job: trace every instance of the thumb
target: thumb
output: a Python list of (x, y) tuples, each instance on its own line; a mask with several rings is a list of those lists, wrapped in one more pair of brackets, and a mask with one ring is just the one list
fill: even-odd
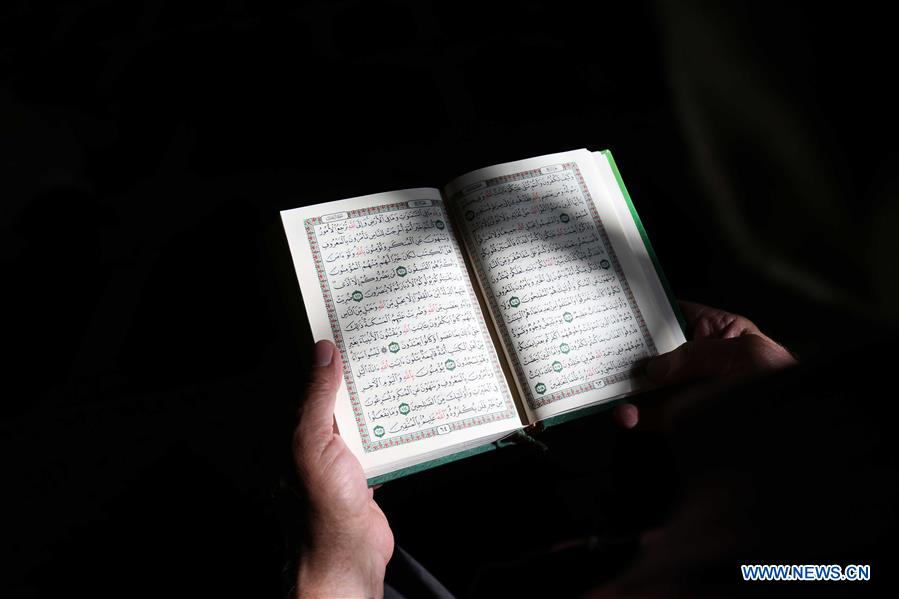
[(313, 354), (313, 365), (305, 399), (300, 410), (300, 417), (296, 433), (300, 448), (304, 451), (321, 450), (330, 439), (334, 431), (333, 416), (337, 390), (340, 386), (342, 366), (340, 355), (333, 343), (327, 340), (321, 340), (316, 343)]
[(725, 376), (739, 374), (741, 364), (745, 364), (751, 356), (752, 344), (748, 338), (754, 336), (748, 336), (725, 339), (699, 339), (687, 342), (670, 352), (654, 357), (646, 363), (646, 376), (654, 382), (671, 384)]

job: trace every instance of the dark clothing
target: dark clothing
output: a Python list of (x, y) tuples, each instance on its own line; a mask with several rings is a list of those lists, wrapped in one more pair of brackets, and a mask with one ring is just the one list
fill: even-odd
[(450, 599), (454, 596), (425, 568), (402, 548), (397, 546), (389, 564), (384, 591), (384, 599), (420, 599)]
[[(644, 540), (640, 548), (617, 539), (597, 537), (550, 552), (507, 555), (488, 564), (468, 592), (472, 596), (536, 596), (581, 594), (591, 588), (604, 597), (631, 596), (662, 597), (726, 597), (753, 595), (867, 596), (896, 590), (899, 580), (891, 572), (896, 561), (899, 515), (899, 440), (895, 434), (897, 409), (888, 377), (899, 355), (891, 338), (756, 380), (708, 389), (692, 389), (668, 400), (664, 421), (669, 425), (668, 443), (675, 460), (677, 494), (668, 517)], [(870, 564), (872, 575), (870, 582), (744, 582), (741, 576), (740, 564)], [(620, 574), (609, 582), (606, 567), (616, 556)], [(470, 543), (493, 543), (493, 539), (469, 536)], [(637, 401), (645, 412), (654, 409), (650, 403)], [(465, 535), (477, 535), (476, 526)], [(584, 540), (594, 531), (584, 530)]]

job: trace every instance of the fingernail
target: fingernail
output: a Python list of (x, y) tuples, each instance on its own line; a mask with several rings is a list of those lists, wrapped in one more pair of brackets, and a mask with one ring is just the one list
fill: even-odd
[(315, 343), (314, 356), (314, 367), (324, 367), (330, 365), (333, 357), (334, 346), (330, 341), (322, 340)]
[(671, 359), (669, 354), (661, 354), (648, 360), (645, 371), (648, 378), (655, 381), (661, 381), (665, 379), (671, 367)]
[(617, 407), (614, 413), (613, 413), (619, 426), (626, 429), (632, 429), (638, 424), (639, 418), (639, 412), (636, 406), (629, 404), (624, 404)]

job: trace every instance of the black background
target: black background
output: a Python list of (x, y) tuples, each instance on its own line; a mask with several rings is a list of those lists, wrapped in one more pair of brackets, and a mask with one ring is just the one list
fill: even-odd
[[(405, 187), (435, 186), (476, 167), (569, 149), (611, 149), (677, 296), (744, 313), (807, 360), (861, 340), (895, 322), (897, 193), (895, 46), (890, 20), (870, 7), (835, 8), (762, 2), (722, 8), (710, 3), (564, 3), (310, 2), (60, 2), (48, 6), (12, 0), (0, 7), (0, 135), (3, 310), (3, 543), (12, 553), (2, 580), (13, 597), (82, 593), (98, 596), (212, 595), (279, 596), (292, 547), (285, 544), (277, 487), (289, 464), (289, 438), (312, 343), (278, 216), (281, 209)], [(671, 488), (664, 450), (652, 435), (623, 435), (603, 415), (553, 438), (549, 456), (513, 448), (391, 483), (378, 493), (401, 543), (462, 595), (487, 564), (582, 534), (630, 535), (662, 517)], [(626, 542), (596, 575), (612, 576), (631, 555)], [(513, 521), (491, 519), (488, 513), (514, 497)], [(534, 524), (542, 509), (559, 514), (551, 528)]]

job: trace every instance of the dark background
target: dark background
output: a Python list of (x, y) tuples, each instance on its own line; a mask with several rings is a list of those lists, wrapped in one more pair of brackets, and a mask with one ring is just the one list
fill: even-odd
[[(835, 8), (762, 2), (722, 6), (703, 2), (446, 4), (428, 1), (275, 3), (271, 2), (78, 1), (41, 4), (9, 0), (0, 9), (0, 216), (3, 271), (3, 480), (2, 543), (13, 555), (3, 563), (5, 596), (282, 595), (282, 569), (294, 552), (282, 533), (294, 518), (279, 497), (295, 410), (304, 386), (311, 340), (277, 214), (282, 209), (404, 187), (435, 186), (476, 167), (564, 150), (611, 148), (677, 296), (745, 314), (807, 361), (859, 342), (896, 322), (899, 205), (894, 33), (890, 18), (863, 4)], [(550, 454), (512, 448), (391, 483), (378, 493), (399, 541), (461, 595), (498, 566), (566, 539), (594, 535), (610, 547), (596, 578), (614, 575), (631, 557), (633, 534), (661, 519), (672, 487), (664, 447), (652, 435), (619, 433), (603, 415), (549, 438)], [(489, 515), (514, 500), (511, 523)], [(555, 513), (548, 528), (534, 518)]]

